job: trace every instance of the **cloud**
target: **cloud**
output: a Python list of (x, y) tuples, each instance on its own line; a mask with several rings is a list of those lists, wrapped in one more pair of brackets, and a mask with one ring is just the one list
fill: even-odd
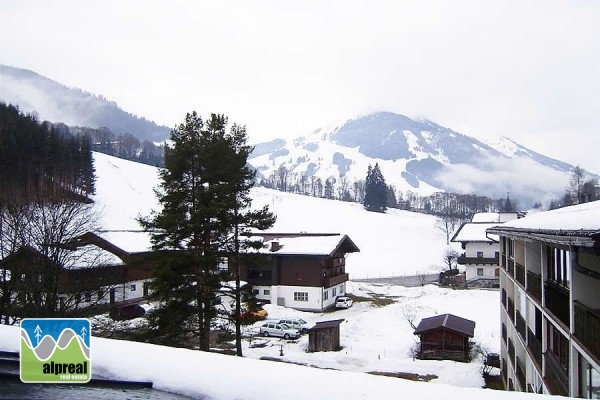
[(521, 157), (513, 158), (496, 157), (488, 156), (480, 161), (479, 165), (473, 166), (465, 164), (448, 165), (434, 177), (440, 184), (447, 181), (451, 181), (458, 192), (484, 194), (494, 198), (504, 198), (509, 192), (511, 199), (522, 200), (523, 206), (530, 206), (537, 201), (545, 205), (551, 200), (562, 196), (568, 185), (569, 179), (568, 174), (544, 166), (530, 159)]

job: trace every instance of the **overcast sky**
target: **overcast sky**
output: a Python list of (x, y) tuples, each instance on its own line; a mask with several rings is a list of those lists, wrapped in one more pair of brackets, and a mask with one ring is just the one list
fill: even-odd
[(411, 117), (424, 117), (467, 135), (482, 138), (504, 135), (536, 151), (600, 174), (600, 1), (584, 0), (494, 1), (403, 1), (326, 1), (59, 1), (0, 0), (0, 64), (29, 69), (60, 83), (100, 95), (116, 102), (122, 109), (170, 127), (182, 122), (186, 113), (195, 110), (204, 116), (212, 112), (228, 114), (231, 122), (246, 124), (252, 144), (276, 137), (297, 137), (323, 126), (374, 111), (391, 111)]

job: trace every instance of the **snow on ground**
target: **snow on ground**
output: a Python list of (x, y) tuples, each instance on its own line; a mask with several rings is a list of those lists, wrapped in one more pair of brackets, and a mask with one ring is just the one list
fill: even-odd
[[(378, 306), (368, 301), (355, 302), (351, 308), (322, 313), (302, 312), (275, 305), (265, 305), (269, 320), (290, 317), (302, 318), (311, 324), (320, 321), (340, 319), (346, 320), (340, 325), (341, 352), (329, 352), (307, 353), (308, 335), (303, 335), (298, 341), (291, 341), (269, 338), (269, 346), (262, 348), (249, 348), (249, 341), (244, 342), (244, 356), (258, 358), (265, 356), (276, 357), (286, 361), (348, 371), (377, 372), (404, 372), (422, 375), (432, 374), (439, 376), (431, 382), (479, 388), (485, 384), (481, 375), (482, 360), (476, 359), (469, 364), (450, 361), (435, 361), (413, 360), (410, 350), (418, 340), (405, 315), (413, 314), (415, 318), (413, 322), (416, 326), (422, 318), (440, 314), (451, 313), (476, 322), (474, 339), (492, 352), (500, 352), (499, 326), (500, 322), (499, 295), (497, 291), (477, 290), (453, 290), (430, 285), (415, 288), (387, 285), (381, 286), (363, 283), (349, 282), (348, 292), (361, 297), (391, 299), (391, 304)], [(257, 333), (262, 322), (256, 322), (246, 333)], [(279, 356), (282, 345), (284, 356)]]
[[(458, 399), (470, 398), (487, 399), (521, 398), (530, 395), (477, 389), (483, 386), (480, 359), (469, 363), (412, 360), (410, 349), (417, 340), (404, 314), (414, 313), (416, 325), (421, 318), (448, 313), (476, 321), (475, 339), (491, 351), (499, 352), (500, 340), (499, 295), (497, 291), (445, 289), (432, 285), (417, 288), (349, 282), (346, 289), (357, 297), (387, 299), (388, 305), (377, 306), (370, 301), (357, 301), (351, 309), (320, 313), (302, 312), (274, 305), (265, 305), (270, 319), (284, 317), (300, 317), (310, 322), (344, 318), (341, 328), (341, 352), (306, 353), (308, 337), (304, 335), (295, 343), (271, 338), (268, 347), (249, 349), (249, 342), (244, 342), (244, 358), (138, 343), (92, 337), (92, 364), (95, 374), (121, 379), (151, 380), (158, 389), (189, 395), (194, 398), (225, 399), (282, 399), (332, 398), (359, 399), (408, 397)], [(279, 218), (272, 232), (336, 232), (348, 235), (362, 251), (348, 256), (347, 270), (352, 278), (410, 275), (420, 272), (440, 270), (445, 245), (445, 236), (434, 227), (435, 217), (391, 209), (385, 214), (367, 212), (360, 205), (296, 195), (256, 187), (252, 192), (255, 208), (267, 203)], [(95, 166), (98, 174), (96, 202), (102, 213), (105, 230), (139, 230), (135, 217), (147, 214), (157, 206), (153, 191), (158, 184), (157, 169), (96, 153)], [(0, 325), (0, 350), (19, 351), (19, 328)], [(373, 371), (414, 373), (437, 376), (431, 384), (365, 374)], [(126, 250), (142, 250), (149, 242), (127, 232), (107, 232)], [(265, 356), (318, 367), (312, 368), (257, 359)], [(260, 322), (247, 329), (248, 335), (259, 330)]]

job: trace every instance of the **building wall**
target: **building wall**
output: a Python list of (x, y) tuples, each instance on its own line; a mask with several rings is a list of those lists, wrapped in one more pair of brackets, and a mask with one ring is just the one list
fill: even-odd
[(468, 242), (465, 247), (465, 253), (466, 257), (477, 257), (477, 252), (483, 252), (483, 258), (490, 258), (495, 257), (495, 253), (499, 251), (499, 247), (498, 243), (494, 242), (487, 243), (481, 242)]
[[(273, 286), (271, 292), (273, 296), (271, 300), (272, 303), (300, 310), (313, 311), (319, 311), (323, 310), (322, 294), (323, 288), (321, 287), (299, 286)], [(306, 293), (307, 297), (307, 301), (302, 301), (294, 300), (294, 293)]]
[[(507, 252), (501, 270), (500, 279), (501, 293), (514, 301), (514, 312), (510, 316), (507, 304), (502, 304), (500, 323), (506, 327), (506, 333), (501, 340), (501, 364), (506, 366), (502, 372), (503, 379), (507, 382), (511, 381), (515, 390), (522, 391), (530, 390), (535, 392), (549, 394), (558, 394), (564, 389), (564, 383), (555, 383), (561, 381), (558, 364), (551, 365), (553, 360), (558, 360), (564, 356), (562, 363), (568, 363), (567, 374), (567, 394), (574, 397), (590, 398), (588, 380), (591, 375), (595, 393), (591, 396), (598, 396), (600, 385), (600, 367), (590, 352), (590, 348), (579, 342), (586, 329), (599, 330), (592, 322), (586, 321), (587, 326), (579, 323), (579, 334), (575, 329), (575, 314), (574, 301), (579, 300), (591, 309), (600, 308), (600, 281), (575, 271), (575, 258), (569, 251), (569, 247), (551, 243), (544, 243), (534, 240), (515, 239), (512, 244), (514, 251), (512, 258)], [(565, 268), (569, 295), (563, 298), (567, 302), (569, 316), (565, 323), (558, 320), (546, 302), (551, 300), (556, 308), (555, 294), (549, 299), (547, 289), (543, 289), (541, 299), (536, 298), (529, 290), (535, 280), (528, 274), (524, 285), (519, 283), (509, 271), (507, 264), (511, 261), (525, 266), (526, 270), (540, 277), (542, 284), (550, 277), (548, 265), (560, 257)], [(525, 324), (524, 335), (518, 331), (518, 315), (522, 315)], [(559, 352), (563, 356), (551, 356), (556, 352), (557, 346), (566, 348)], [(514, 349), (514, 358), (509, 355), (509, 341)], [(517, 372), (517, 365), (520, 365), (521, 377)], [(600, 262), (600, 256), (591, 263)], [(548, 248), (561, 250), (548, 252)], [(535, 339), (541, 333), (541, 340)], [(536, 357), (536, 347), (540, 353)]]

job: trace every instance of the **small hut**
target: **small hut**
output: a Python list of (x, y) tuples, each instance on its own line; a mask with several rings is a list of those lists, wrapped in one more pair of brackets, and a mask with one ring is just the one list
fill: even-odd
[(318, 322), (308, 330), (309, 339), (308, 352), (333, 351), (338, 351), (340, 348), (340, 324), (345, 320), (343, 319), (319, 322)]
[(413, 334), (420, 336), (420, 346), (418, 354), (418, 359), (437, 359), (452, 360), (465, 362), (469, 362), (471, 349), (470, 339), (474, 336), (475, 322), (450, 314), (445, 314), (422, 319)]

